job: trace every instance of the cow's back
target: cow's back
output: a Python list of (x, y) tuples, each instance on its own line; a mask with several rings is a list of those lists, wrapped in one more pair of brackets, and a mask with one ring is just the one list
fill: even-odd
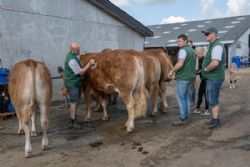
[[(96, 59), (97, 64), (97, 68), (93, 70), (92, 69), (91, 76), (95, 82), (94, 84), (97, 84), (97, 87), (101, 85), (102, 85), (102, 83), (101, 79), (104, 79), (107, 83), (114, 84), (121, 91), (129, 91), (134, 89), (137, 85), (142, 83), (144, 78), (143, 63), (141, 59), (137, 57), (137, 52), (130, 50), (114, 50), (116, 51), (111, 51), (103, 53), (99, 53), (97, 58)], [(99, 78), (100, 80), (97, 79)]]
[(140, 52), (140, 57), (142, 58), (144, 66), (145, 81), (145, 85), (148, 90), (151, 86), (152, 85), (159, 81), (161, 72), (160, 63), (158, 59), (156, 57), (148, 55), (146, 52)]
[(43, 104), (49, 104), (51, 100), (52, 96), (52, 86), (51, 75), (48, 69), (44, 64), (40, 62), (36, 62), (35, 80), (36, 87), (36, 102)]
[(27, 61), (22, 61), (14, 65), (14, 66), (11, 71), (11, 73), (9, 77), (9, 84), (10, 96), (13, 103), (15, 107), (29, 105), (42, 102), (43, 103), (49, 103), (51, 99), (52, 91), (52, 87), (51, 76), (49, 71), (45, 65), (43, 63), (32, 60), (25, 60)]
[(169, 70), (170, 71), (173, 66), (169, 56), (167, 55), (163, 49), (148, 49), (150, 50), (146, 50), (145, 53), (150, 56), (156, 57), (159, 60), (161, 69), (161, 75), (160, 80), (163, 81), (168, 81), (172, 80), (168, 77)]

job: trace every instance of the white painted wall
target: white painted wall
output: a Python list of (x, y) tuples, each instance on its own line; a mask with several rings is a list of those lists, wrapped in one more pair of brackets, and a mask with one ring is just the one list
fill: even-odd
[[(57, 75), (57, 66), (63, 66), (66, 55), (69, 49), (69, 44), (73, 41), (79, 42), (81, 46), (81, 51), (96, 52), (105, 48), (118, 49), (130, 49), (143, 50), (143, 45), (144, 37), (140, 35), (119, 21), (107, 14), (103, 11), (91, 4), (86, 0), (21, 0), (0, 0), (0, 57), (2, 60), (4, 67), (11, 68), (17, 61), (28, 59), (43, 60), (48, 67), (52, 75), (53, 76)], [(54, 89), (53, 94), (54, 100), (60, 99), (60, 95), (57, 93), (62, 82), (60, 81), (53, 81)]]

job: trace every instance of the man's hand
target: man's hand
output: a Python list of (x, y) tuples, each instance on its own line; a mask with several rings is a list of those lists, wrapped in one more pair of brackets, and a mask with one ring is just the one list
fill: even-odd
[(95, 60), (94, 59), (90, 59), (89, 63), (91, 64), (89, 65), (94, 65), (95, 64)]
[(171, 69), (168, 75), (168, 77), (172, 79), (174, 74), (172, 70)]

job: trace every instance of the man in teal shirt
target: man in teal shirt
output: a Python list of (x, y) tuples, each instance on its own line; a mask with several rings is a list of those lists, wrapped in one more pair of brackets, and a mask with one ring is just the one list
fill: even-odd
[(193, 49), (187, 44), (188, 38), (185, 34), (183, 34), (178, 36), (178, 45), (180, 49), (178, 53), (178, 61), (174, 68), (170, 71), (168, 75), (170, 78), (173, 77), (173, 74), (176, 73), (175, 80), (176, 78), (176, 89), (177, 99), (179, 107), (180, 113), (180, 119), (179, 119), (171, 124), (174, 126), (178, 126), (185, 125), (190, 117), (190, 100), (189, 91), (192, 83), (195, 79), (196, 75), (195, 66), (195, 53)]
[(223, 83), (225, 78), (224, 69), (224, 62), (225, 50), (224, 46), (217, 37), (217, 29), (213, 27), (209, 27), (205, 30), (201, 32), (206, 36), (206, 41), (210, 42), (209, 46), (208, 51), (202, 65), (202, 75), (206, 80), (206, 94), (208, 102), (211, 108), (212, 116), (212, 120), (208, 123), (205, 124), (205, 128), (207, 128), (212, 129), (220, 126), (219, 111), (220, 113), (219, 102), (220, 89)]
[(73, 128), (74, 127), (76, 112), (78, 102), (80, 98), (81, 92), (81, 75), (83, 75), (91, 66), (91, 65), (95, 63), (96, 62), (92, 59), (90, 60), (86, 66), (82, 68), (80, 62), (79, 58), (80, 48), (79, 44), (75, 42), (72, 42), (70, 46), (70, 52), (67, 54), (64, 65), (64, 84), (67, 89), (69, 93), (70, 101), (70, 107), (69, 109), (71, 121), (71, 126), (69, 127)]

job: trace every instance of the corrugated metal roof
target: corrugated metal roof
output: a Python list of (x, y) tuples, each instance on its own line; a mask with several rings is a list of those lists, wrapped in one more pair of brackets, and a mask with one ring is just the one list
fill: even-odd
[(179, 23), (168, 24), (156, 25), (148, 26), (148, 28), (152, 30), (157, 38), (151, 37), (147, 37), (145, 41), (145, 48), (158, 47), (166, 47), (177, 46), (176, 40), (178, 35), (185, 34), (193, 41), (194, 45), (206, 45), (205, 36), (200, 32), (210, 26), (216, 27), (218, 31), (218, 36), (222, 41), (224, 43), (232, 43), (242, 36), (250, 27), (250, 15), (240, 16), (223, 18), (204, 20), (194, 21)]
[(87, 0), (110, 15), (121, 21), (123, 23), (135, 31), (146, 37), (151, 37), (153, 36), (153, 32), (152, 31), (137, 20), (118, 7), (112, 3), (108, 0)]

